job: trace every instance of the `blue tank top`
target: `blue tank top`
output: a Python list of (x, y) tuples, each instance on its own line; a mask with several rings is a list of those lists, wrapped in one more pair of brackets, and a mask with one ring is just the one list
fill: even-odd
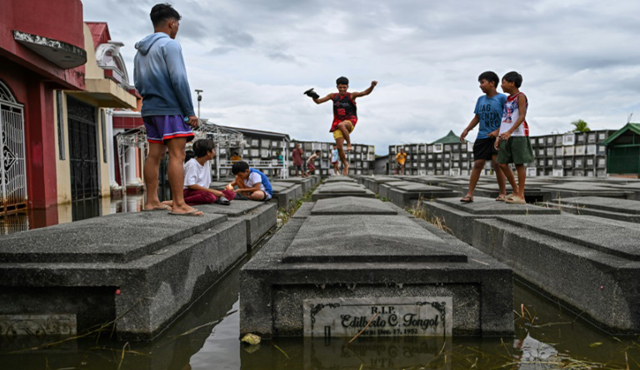
[(257, 169), (251, 168), (249, 173), (256, 173), (260, 175), (261, 177), (262, 184), (264, 187), (267, 193), (271, 196), (273, 196), (273, 190), (270, 182), (266, 175)]

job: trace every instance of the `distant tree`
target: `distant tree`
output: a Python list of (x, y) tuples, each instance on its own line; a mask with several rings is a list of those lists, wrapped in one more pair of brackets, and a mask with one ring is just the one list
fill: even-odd
[(587, 132), (591, 131), (589, 127), (587, 122), (581, 119), (579, 119), (579, 120), (571, 122), (572, 125), (576, 127), (571, 131), (574, 132)]

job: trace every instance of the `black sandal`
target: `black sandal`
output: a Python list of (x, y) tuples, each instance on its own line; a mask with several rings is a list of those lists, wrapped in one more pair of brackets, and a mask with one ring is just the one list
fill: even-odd
[(471, 196), (466, 196), (462, 198), (461, 197), (460, 202), (465, 203), (469, 203), (473, 202), (473, 197)]

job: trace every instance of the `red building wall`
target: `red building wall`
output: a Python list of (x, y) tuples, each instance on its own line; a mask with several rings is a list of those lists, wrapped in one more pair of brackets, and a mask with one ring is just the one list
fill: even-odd
[(24, 105), (24, 111), (27, 175), (27, 188), (30, 208), (45, 208), (57, 204), (57, 192), (55, 130), (53, 95), (55, 89), (84, 90), (84, 73), (75, 69), (63, 69), (14, 40), (13, 30), (20, 31), (65, 42), (84, 50), (82, 2), (78, 0), (49, 1), (33, 0), (0, 0), (0, 78), (10, 89), (19, 103)]

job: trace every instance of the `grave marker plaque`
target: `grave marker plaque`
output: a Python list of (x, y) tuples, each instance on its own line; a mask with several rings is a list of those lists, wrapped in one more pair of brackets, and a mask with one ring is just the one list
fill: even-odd
[(361, 336), (366, 337), (411, 336), (450, 336), (452, 332), (452, 297), (399, 297), (395, 298), (385, 297), (383, 298), (346, 298), (324, 299), (310, 299), (304, 301), (304, 335), (315, 337), (353, 337), (362, 331)]

